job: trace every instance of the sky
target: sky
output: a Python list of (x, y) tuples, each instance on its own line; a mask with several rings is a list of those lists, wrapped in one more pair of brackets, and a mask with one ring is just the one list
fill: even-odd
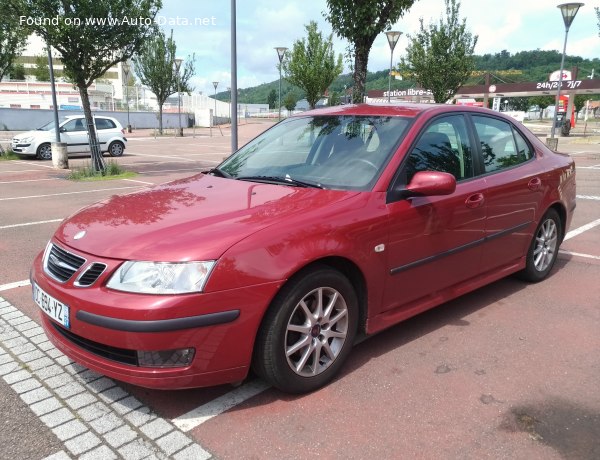
[[(326, 0), (237, 0), (237, 48), (238, 88), (251, 87), (278, 79), (276, 46), (291, 48), (294, 42), (306, 36), (305, 25), (314, 19), (325, 36), (332, 33), (331, 25), (322, 17), (327, 8)], [(562, 51), (565, 34), (565, 28), (560, 10), (557, 5), (566, 1), (532, 0), (461, 0), (460, 17), (465, 18), (469, 31), (478, 37), (475, 54), (497, 53), (505, 49), (512, 53), (537, 49)], [(185, 59), (194, 53), (196, 74), (191, 81), (196, 90), (210, 95), (214, 93), (213, 81), (218, 81), (217, 92), (226, 90), (231, 84), (230, 60), (231, 0), (209, 1), (163, 0), (163, 7), (158, 14), (157, 22), (168, 35), (172, 28), (177, 47), (177, 55)], [(585, 5), (581, 7), (569, 30), (566, 54), (592, 59), (600, 57), (600, 40), (595, 7), (600, 7), (600, 0), (585, 0)], [(438, 21), (445, 11), (445, 0), (416, 0), (411, 9), (406, 12), (392, 28), (403, 33), (394, 51), (394, 63), (397, 63), (408, 43), (408, 35), (418, 32), (420, 17), (427, 24)], [(369, 58), (369, 71), (389, 69), (390, 49), (383, 32), (374, 42)], [(334, 35), (334, 47), (337, 53), (345, 53), (347, 42)], [(350, 72), (346, 63), (344, 73)]]

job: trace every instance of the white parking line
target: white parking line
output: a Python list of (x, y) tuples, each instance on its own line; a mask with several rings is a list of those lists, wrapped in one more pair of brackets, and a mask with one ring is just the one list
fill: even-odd
[(48, 178), (44, 179), (37, 179), (27, 180), (7, 181), (0, 181), (0, 184), (8, 184), (23, 183), (32, 182), (49, 181), (60, 180), (57, 178)]
[(566, 235), (564, 239), (564, 241), (568, 240), (585, 232), (595, 227), (600, 225), (600, 219), (598, 219), (594, 221), (580, 227), (576, 229), (569, 231)]
[(237, 388), (226, 394), (192, 410), (172, 420), (173, 424), (183, 432), (187, 432), (226, 411), (263, 392), (270, 387), (267, 383), (261, 380), (254, 380)]
[(21, 281), (15, 282), (2, 285), (0, 285), (0, 291), (4, 291), (30, 285), (30, 281), (28, 280), (23, 280)]
[(600, 200), (600, 196), (581, 195), (580, 195), (577, 195), (576, 197), (577, 199), (590, 200)]
[(61, 218), (59, 219), (55, 219), (42, 221), (32, 222), (25, 223), (0, 226), (0, 230), (5, 229), (21, 227), (28, 226), (44, 224), (51, 223), (61, 222), (63, 219)]
[(137, 183), (149, 185), (155, 185), (154, 183), (130, 179), (122, 179), (125, 181)]
[(183, 162), (195, 162), (195, 160), (188, 159), (170, 155), (160, 155), (142, 154), (130, 153), (130, 155), (135, 156), (141, 156), (153, 158), (165, 158), (177, 160)]
[(600, 256), (598, 256), (587, 254), (580, 253), (563, 250), (558, 251), (562, 254), (585, 258), (597, 260), (600, 260)]
[(83, 191), (71, 192), (66, 192), (53, 194), (37, 195), (4, 198), (0, 198), (0, 201), (5, 201), (23, 199), (40, 198), (56, 196), (70, 195), (88, 193), (100, 192), (126, 189), (139, 188), (134, 186), (129, 186), (123, 187), (101, 189), (87, 190)]
[(49, 165), (39, 164), (29, 162), (20, 160), (13, 160), (16, 162), (14, 163), (23, 164), (50, 169), (54, 169), (54, 166)]

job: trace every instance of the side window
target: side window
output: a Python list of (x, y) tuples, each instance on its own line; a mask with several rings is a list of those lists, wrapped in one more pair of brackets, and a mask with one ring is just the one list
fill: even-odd
[(406, 165), (406, 183), (410, 182), (415, 173), (421, 171), (439, 171), (453, 174), (458, 181), (473, 177), (472, 150), (467, 132), (465, 121), (463, 115), (452, 115), (435, 120), (423, 133), (410, 153)]
[(70, 132), (77, 131), (76, 126), (77, 121), (80, 121), (78, 120), (70, 120), (62, 126), (62, 130), (65, 132)]
[(103, 118), (96, 118), (96, 128), (100, 130), (103, 130), (116, 128), (116, 126), (111, 120)]
[(481, 116), (473, 116), (474, 125), (480, 142), (483, 158), (483, 163), (486, 173), (497, 171), (517, 165), (526, 161), (532, 157), (532, 152), (528, 144), (518, 132), (507, 122), (492, 118)]

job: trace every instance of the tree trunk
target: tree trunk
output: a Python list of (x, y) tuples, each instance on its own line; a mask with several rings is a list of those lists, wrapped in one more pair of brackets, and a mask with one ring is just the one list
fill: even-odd
[(103, 173), (106, 171), (106, 167), (98, 140), (92, 115), (87, 87), (83, 84), (78, 84), (81, 99), (86, 122), (87, 131), (91, 154), (92, 168), (93, 166), (94, 171)]
[(357, 44), (355, 48), (354, 71), (354, 86), (352, 94), (352, 100), (355, 104), (364, 102), (366, 81), (368, 58), (370, 47), (366, 47), (362, 45)]
[(159, 120), (158, 118), (159, 124), (159, 134), (162, 135), (163, 135), (163, 105), (161, 104), (159, 104)]

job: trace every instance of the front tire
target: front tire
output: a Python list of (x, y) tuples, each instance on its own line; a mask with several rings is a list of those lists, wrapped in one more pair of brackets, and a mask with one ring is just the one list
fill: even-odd
[(538, 282), (546, 278), (553, 267), (557, 257), (560, 244), (562, 237), (562, 224), (558, 213), (553, 209), (549, 209), (543, 217), (536, 230), (526, 256), (526, 267), (519, 273), (519, 277), (525, 281), (534, 282)]
[(358, 321), (358, 302), (356, 294), (348, 279), (339, 272), (326, 267), (320, 267), (309, 271), (288, 283), (275, 298), (264, 319), (258, 334), (255, 348), (253, 364), (256, 372), (276, 388), (289, 393), (303, 393), (313, 391), (328, 383), (339, 371), (352, 348)]
[(109, 145), (108, 150), (109, 154), (113, 157), (119, 157), (123, 155), (125, 148), (123, 143), (118, 141), (114, 141)]
[(40, 160), (48, 160), (52, 159), (52, 155), (51, 144), (49, 143), (42, 143), (38, 148), (36, 152), (36, 157)]

